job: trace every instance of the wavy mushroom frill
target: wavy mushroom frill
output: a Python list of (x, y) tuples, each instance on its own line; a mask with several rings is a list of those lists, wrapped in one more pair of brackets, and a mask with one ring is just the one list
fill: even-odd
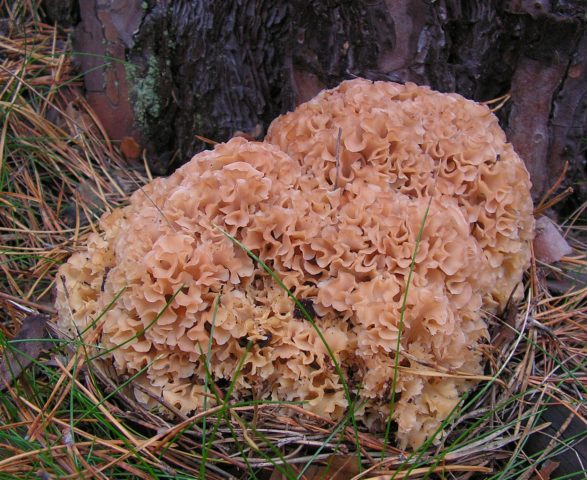
[[(475, 347), (487, 335), (483, 312), (503, 303), (527, 263), (532, 224), (527, 173), (498, 128), (493, 116), (484, 108), (453, 95), (440, 95), (423, 88), (356, 80), (323, 94), (272, 124), (267, 144), (236, 139), (200, 154), (168, 178), (155, 180), (133, 195), (128, 206), (102, 217), (100, 234), (91, 234), (86, 248), (60, 267), (57, 304), (62, 329), (96, 336), (120, 374), (138, 375), (135, 395), (143, 404), (164, 410), (157, 398), (185, 414), (216, 402), (207, 390), (205, 356), (209, 354), (211, 378), (221, 391), (234, 379), (233, 399), (267, 399), (303, 403), (305, 409), (339, 421), (349, 408), (340, 377), (320, 336), (278, 284), (238, 246), (219, 230), (227, 231), (273, 269), (314, 318), (360, 407), (354, 416), (375, 431), (383, 427), (388, 416), (399, 339), (400, 351), (393, 415), (400, 445), (418, 446), (436, 430), (472, 383), (466, 377), (481, 373), (481, 355)], [(335, 157), (338, 128), (342, 128), (339, 165)], [(447, 377), (430, 376), (429, 371), (452, 372)], [(234, 376), (244, 355), (241, 372)]]
[[(268, 260), (273, 257), (288, 265), (300, 261), (291, 244), (276, 240), (288, 231), (307, 243), (313, 233), (307, 221), (299, 214), (293, 187), (300, 170), (298, 165), (274, 146), (235, 139), (209, 152), (203, 152), (168, 178), (155, 180), (132, 195), (129, 206), (104, 216), (101, 221), (102, 234), (91, 234), (85, 250), (75, 254), (60, 268), (57, 301), (60, 327), (76, 336), (93, 324), (84, 334), (93, 335), (97, 330), (101, 347), (109, 351), (119, 373), (134, 375), (143, 370), (137, 381), (142, 387), (134, 392), (141, 402), (154, 407), (159, 396), (183, 414), (201, 408), (205, 392), (205, 366), (202, 359), (211, 344), (210, 359), (212, 379), (221, 386), (231, 381), (250, 341), (252, 346), (233, 390), (234, 398), (257, 397), (302, 402), (311, 410), (322, 415), (342, 418), (347, 405), (340, 380), (334, 370), (326, 349), (314, 328), (297, 314), (287, 294), (239, 247), (224, 235), (223, 230), (240, 240), (263, 246), (254, 250)], [(352, 349), (352, 333), (349, 325), (332, 316), (321, 323), (321, 330), (335, 356), (342, 362)], [(215, 316), (213, 307), (217, 298), (220, 304)], [(308, 287), (299, 283), (300, 294)], [(298, 282), (299, 275), (285, 281)]]
[[(338, 88), (321, 92), (317, 97), (275, 120), (270, 127), (266, 140), (278, 146), (301, 164), (305, 187), (311, 189), (318, 187), (350, 189), (362, 182), (397, 191), (411, 198), (437, 197), (449, 208), (456, 204), (467, 220), (471, 234), (482, 248), (493, 277), (493, 286), (487, 293), (484, 305), (494, 311), (499, 306), (503, 307), (529, 261), (528, 241), (533, 237), (533, 219), (529, 175), (523, 163), (506, 140), (496, 118), (486, 106), (475, 103), (455, 94), (443, 94), (412, 84), (401, 85), (389, 82), (374, 82), (358, 79), (342, 83)], [(341, 131), (339, 165), (335, 158), (339, 127)]]

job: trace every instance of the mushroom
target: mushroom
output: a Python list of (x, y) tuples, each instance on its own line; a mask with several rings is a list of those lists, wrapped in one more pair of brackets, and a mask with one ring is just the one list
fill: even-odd
[(319, 335), (284, 291), (260, 266), (216, 227), (228, 232), (272, 268), (315, 320), (362, 407), (354, 416), (372, 429), (382, 429), (389, 415), (390, 392), (395, 378), (396, 402), (392, 410), (401, 446), (417, 447), (436, 430), (472, 383), (468, 378), (428, 376), (430, 370), (481, 374), (481, 356), (475, 346), (488, 335), (484, 315), (502, 307), (528, 262), (533, 224), (528, 175), (488, 109), (455, 95), (440, 94), (421, 86), (355, 80), (323, 93), (272, 123), (265, 143), (236, 138), (199, 154), (169, 177), (157, 179), (132, 195), (129, 205), (102, 217), (100, 234), (91, 234), (86, 247), (60, 268), (57, 301), (60, 327), (75, 334), (96, 332), (120, 373), (138, 375), (136, 397), (147, 406), (166, 411), (152, 399), (160, 396), (184, 414), (215, 402), (206, 392), (206, 357), (210, 359), (209, 379), (221, 388), (234, 378), (241, 358), (249, 348), (232, 393), (235, 399), (250, 398), (303, 402), (304, 408), (332, 419), (342, 419), (349, 405), (339, 376)]
[[(410, 83), (405, 85), (356, 79), (342, 83), (338, 88), (324, 91), (292, 112), (278, 118), (271, 124), (266, 141), (279, 147), (298, 162), (310, 187), (333, 188), (335, 182), (345, 193), (357, 187), (358, 182), (393, 190), (413, 199), (435, 197), (447, 208), (458, 207), (468, 223), (471, 235), (476, 239), (491, 267), (492, 287), (484, 296), (485, 306), (503, 307), (529, 261), (528, 243), (533, 237), (532, 199), (529, 193), (531, 186), (527, 170), (507, 140), (495, 117), (487, 107), (468, 100), (457, 94), (444, 94)], [(342, 129), (339, 166), (335, 158), (338, 128)]]

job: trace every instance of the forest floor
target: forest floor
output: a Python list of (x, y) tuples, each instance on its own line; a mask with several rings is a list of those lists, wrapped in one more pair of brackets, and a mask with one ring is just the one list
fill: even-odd
[[(83, 343), (58, 337), (51, 326), (56, 314), (52, 298), (58, 266), (83, 244), (88, 234), (97, 230), (100, 214), (127, 203), (128, 194), (151, 179), (147, 165), (129, 166), (115, 143), (110, 141), (84, 98), (82, 80), (74, 68), (67, 32), (43, 23), (28, 2), (15, 2), (12, 8), (2, 3), (7, 18), (0, 20), (0, 323), (0, 478), (180, 478), (272, 478), (400, 479), (411, 478), (471, 479), (475, 478), (540, 480), (585, 478), (585, 400), (587, 327), (587, 255), (585, 205), (559, 224), (560, 230), (574, 252), (551, 266), (534, 258), (525, 278), (525, 298), (503, 318), (489, 318), (493, 342), (485, 345), (486, 378), (455, 410), (445, 424), (446, 434), (432, 439), (416, 451), (401, 451), (385, 438), (343, 423), (336, 424), (302, 411), (295, 419), (276, 417), (273, 404), (225, 404), (177, 421), (158, 417), (138, 404), (130, 392), (134, 378), (116, 378), (105, 363), (93, 358)], [(541, 204), (548, 207), (557, 196), (555, 191)]]

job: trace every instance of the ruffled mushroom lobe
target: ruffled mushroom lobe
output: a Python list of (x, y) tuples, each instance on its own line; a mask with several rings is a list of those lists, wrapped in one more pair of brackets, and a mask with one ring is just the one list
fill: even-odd
[(220, 386), (233, 378), (249, 342), (251, 346), (233, 389), (234, 399), (251, 398), (302, 402), (305, 408), (328, 418), (342, 419), (348, 406), (342, 383), (319, 335), (283, 289), (251, 257), (221, 231), (229, 233), (271, 268), (300, 302), (320, 330), (362, 406), (355, 416), (372, 429), (382, 428), (389, 414), (389, 401), (399, 338), (400, 352), (393, 416), (401, 445), (418, 446), (435, 431), (473, 383), (465, 378), (429, 376), (428, 371), (481, 373), (481, 355), (475, 345), (488, 336), (484, 316), (502, 308), (528, 265), (533, 223), (529, 176), (488, 108), (453, 94), (441, 94), (423, 87), (357, 79), (325, 92), (274, 121), (263, 144), (238, 138), (199, 154), (169, 177), (155, 180), (133, 194), (128, 205), (101, 218), (101, 233), (90, 235), (86, 247), (60, 268), (57, 301), (60, 326), (74, 335), (97, 333), (101, 347), (109, 351), (119, 373), (138, 375), (135, 397), (149, 407), (166, 410), (153, 400), (159, 396), (184, 414), (201, 408), (207, 394), (205, 357), (210, 357), (210, 379)]

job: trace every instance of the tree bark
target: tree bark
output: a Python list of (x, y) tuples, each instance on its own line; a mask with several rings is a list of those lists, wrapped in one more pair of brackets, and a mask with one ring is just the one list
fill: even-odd
[(366, 1), (318, 0), (148, 1), (126, 0), (89, 0), (80, 3), (81, 20), (75, 35), (75, 49), (99, 56), (79, 56), (90, 98), (113, 138), (133, 137), (147, 148), (149, 161), (161, 174), (207, 146), (196, 135), (220, 142), (243, 132), (253, 138), (262, 138), (271, 120), (328, 87), (355, 76), (425, 84), (444, 92), (456, 92), (479, 102), (510, 93), (511, 97), (498, 114), (505, 131), (531, 172), (535, 198), (542, 196), (555, 181), (567, 160), (570, 166), (565, 185), (574, 185), (577, 192), (568, 207), (587, 198), (586, 146), (587, 130), (587, 42), (585, 32), (586, 6), (581, 0), (526, 1), (476, 0), (376, 0)]

